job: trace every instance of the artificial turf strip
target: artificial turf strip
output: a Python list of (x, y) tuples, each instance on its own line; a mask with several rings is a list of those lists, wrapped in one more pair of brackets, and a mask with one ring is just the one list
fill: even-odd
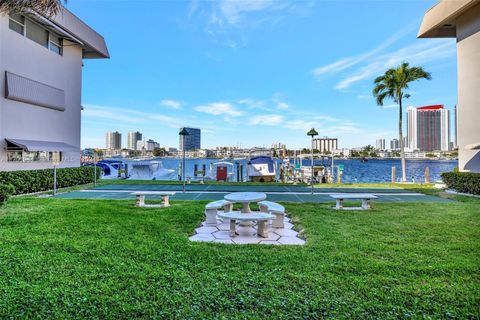
[(0, 211), (0, 318), (101, 318), (130, 319), (135, 317), (168, 318), (274, 318), (278, 319), (313, 318), (480, 318), (480, 201), (441, 203), (398, 203), (378, 204), (369, 212), (339, 212), (330, 209), (328, 204), (286, 204), (287, 210), (307, 237), (307, 246), (291, 246), (231, 245), (189, 242), (188, 237), (201, 220), (205, 202), (175, 201), (171, 208), (146, 210), (134, 207), (132, 201), (109, 201), (17, 198), (10, 201)]

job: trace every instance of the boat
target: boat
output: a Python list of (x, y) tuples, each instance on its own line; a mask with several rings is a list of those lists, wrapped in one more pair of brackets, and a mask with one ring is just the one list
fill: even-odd
[[(329, 183), (333, 182), (333, 176), (331, 170), (333, 163), (333, 158), (330, 156), (326, 156), (318, 154), (314, 154), (313, 171), (313, 183)], [(295, 168), (294, 175), (294, 182), (311, 183), (312, 179), (312, 172), (311, 155), (306, 154), (297, 155), (299, 160), (294, 162)]]
[(258, 156), (250, 158), (247, 164), (247, 173), (249, 181), (254, 182), (274, 182), (276, 179), (276, 172), (274, 160), (268, 156)]
[(118, 178), (118, 171), (121, 167), (123, 164), (123, 162), (118, 160), (101, 160), (96, 163), (96, 165), (92, 162), (90, 162), (82, 163), (82, 166), (87, 166), (91, 167), (96, 166), (102, 169), (101, 170), (102, 179), (114, 179)]
[(161, 161), (153, 160), (136, 160), (129, 163), (130, 168), (129, 173), (130, 171), (129, 179), (134, 180), (161, 180), (170, 179), (175, 172), (175, 170), (171, 169), (166, 169)]

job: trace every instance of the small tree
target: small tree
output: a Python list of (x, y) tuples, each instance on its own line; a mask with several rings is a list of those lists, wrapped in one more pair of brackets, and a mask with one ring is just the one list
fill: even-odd
[(384, 75), (377, 77), (374, 81), (375, 86), (373, 90), (373, 95), (376, 99), (377, 105), (383, 106), (385, 99), (389, 98), (399, 105), (399, 123), (398, 121), (399, 137), (400, 151), (402, 171), (402, 181), (406, 182), (406, 171), (404, 147), (403, 130), (402, 126), (403, 122), (403, 113), (402, 106), (403, 100), (409, 98), (410, 94), (404, 92), (409, 88), (409, 83), (423, 79), (431, 80), (431, 74), (427, 72), (421, 67), (410, 67), (409, 63), (404, 62), (398, 67), (387, 70)]

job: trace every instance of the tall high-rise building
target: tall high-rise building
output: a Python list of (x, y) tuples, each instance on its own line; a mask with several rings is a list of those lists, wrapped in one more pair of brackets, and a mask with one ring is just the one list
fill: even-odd
[(399, 150), (400, 148), (400, 144), (398, 139), (395, 138), (390, 141), (390, 149), (393, 150)]
[(185, 144), (185, 151), (194, 151), (200, 149), (201, 149), (201, 130), (197, 128), (191, 128), (185, 127), (180, 129), (181, 132), (184, 129), (190, 134), (186, 136), (180, 135), (179, 138), (179, 150), (183, 152), (183, 147)]
[(107, 132), (106, 135), (106, 149), (121, 149), (121, 145), (122, 136), (120, 132), (114, 131), (116, 132)]
[(412, 150), (429, 151), (448, 151), (450, 147), (450, 127), (449, 110), (445, 109), (443, 105), (434, 105), (417, 108), (413, 107), (408, 107), (407, 112), (407, 142), (408, 148)]
[(334, 150), (338, 149), (338, 140), (337, 138), (333, 138), (323, 137), (325, 138), (320, 138), (314, 139), (314, 149), (318, 150), (320, 153), (331, 152)]
[(137, 150), (137, 142), (142, 140), (142, 133), (138, 132), (137, 130), (136, 132), (130, 131), (132, 132), (128, 132), (127, 143), (128, 149), (133, 150)]
[(385, 147), (385, 139), (383, 138), (381, 138), (376, 140), (376, 149), (379, 150), (383, 150), (387, 149)]

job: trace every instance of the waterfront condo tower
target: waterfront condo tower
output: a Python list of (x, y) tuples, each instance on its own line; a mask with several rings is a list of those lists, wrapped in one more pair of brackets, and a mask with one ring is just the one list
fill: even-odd
[(448, 151), (450, 148), (450, 127), (449, 110), (445, 109), (443, 105), (431, 105), (433, 106), (416, 107), (407, 107), (407, 127), (408, 147), (410, 150), (429, 151)]
[(181, 135), (179, 137), (179, 150), (183, 152), (184, 140), (185, 138), (185, 151), (193, 151), (201, 149), (201, 129), (196, 128), (192, 128), (184, 127), (186, 128), (180, 128), (180, 132), (184, 129), (189, 133), (189, 134), (185, 136)]
[(46, 17), (32, 11), (14, 14), (0, 13), (0, 171), (52, 168), (52, 160), (60, 159), (59, 167), (74, 167), (80, 165), (81, 101), (82, 59), (108, 58), (109, 54), (103, 37), (66, 9), (62, 8), (56, 16)]
[(132, 132), (128, 132), (127, 143), (128, 149), (131, 150), (138, 150), (137, 147), (137, 143), (140, 141), (142, 141), (142, 133), (141, 133), (137, 131), (136, 132), (130, 131)]
[(114, 150), (115, 149), (121, 149), (122, 147), (122, 134), (116, 131), (114, 132), (107, 132), (106, 135), (106, 149)]

